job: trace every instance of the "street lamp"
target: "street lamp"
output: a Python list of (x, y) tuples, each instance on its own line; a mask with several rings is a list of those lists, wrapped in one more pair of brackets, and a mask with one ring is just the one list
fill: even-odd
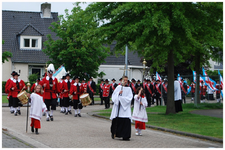
[(146, 63), (145, 58), (142, 63), (143, 63), (143, 74), (142, 83), (143, 83), (145, 72), (145, 70), (147, 62)]

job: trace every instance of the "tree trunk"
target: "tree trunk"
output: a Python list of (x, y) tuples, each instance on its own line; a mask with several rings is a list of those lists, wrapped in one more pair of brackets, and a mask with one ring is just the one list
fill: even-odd
[(197, 106), (197, 104), (200, 104), (200, 99), (199, 88), (199, 84), (200, 80), (199, 82), (200, 67), (200, 55), (197, 51), (196, 60), (195, 68), (196, 72), (196, 81), (195, 96), (195, 106)]
[(174, 94), (174, 57), (173, 50), (170, 50), (169, 54), (168, 55), (168, 67), (167, 71), (168, 81), (168, 86), (167, 101), (166, 114), (170, 114), (170, 113), (174, 114), (176, 113), (175, 110)]

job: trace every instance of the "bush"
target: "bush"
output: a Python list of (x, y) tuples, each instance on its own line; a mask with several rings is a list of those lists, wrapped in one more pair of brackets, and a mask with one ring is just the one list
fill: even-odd
[(5, 87), (6, 81), (2, 81), (2, 93), (5, 93)]
[(37, 75), (39, 74), (31, 74), (28, 78), (31, 85), (33, 85), (35, 83), (39, 76)]
[(100, 84), (96, 84), (96, 94), (94, 95), (99, 95), (99, 88)]

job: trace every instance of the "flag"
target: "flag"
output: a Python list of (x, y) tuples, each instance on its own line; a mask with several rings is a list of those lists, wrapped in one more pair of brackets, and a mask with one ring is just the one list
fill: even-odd
[(161, 83), (161, 78), (157, 71), (156, 72), (156, 82), (158, 79)]
[[(219, 70), (218, 69), (218, 73), (220, 77), (220, 83), (223, 88), (223, 79), (221, 75)], [(223, 98), (223, 90), (221, 90), (221, 95)]]
[(204, 81), (206, 84), (210, 89), (211, 90), (215, 90), (213, 91), (217, 90), (215, 86), (216, 84), (216, 82), (209, 77), (204, 69), (204, 67), (202, 67), (203, 74), (204, 78), (203, 76), (204, 80)]
[(60, 82), (63, 75), (64, 76), (66, 73), (66, 71), (64, 66), (62, 65), (54, 72), (53, 77), (55, 77), (59, 80), (57, 81)]
[[(211, 81), (206, 81), (205, 77), (202, 77), (202, 78), (204, 82), (206, 86), (207, 84), (207, 87), (211, 90), (216, 91), (217, 90), (213, 85), (212, 83), (211, 85)], [(200, 76), (201, 76), (201, 75), (200, 74)]]
[(177, 79), (179, 81), (181, 81), (182, 78), (179, 73)]
[(191, 91), (191, 86), (187, 85), (187, 93), (188, 95)]
[[(193, 80), (195, 84), (196, 82), (196, 73), (197, 72), (193, 71)], [(199, 82), (204, 81), (202, 77), (201, 76), (200, 74), (199, 81), (201, 81)]]

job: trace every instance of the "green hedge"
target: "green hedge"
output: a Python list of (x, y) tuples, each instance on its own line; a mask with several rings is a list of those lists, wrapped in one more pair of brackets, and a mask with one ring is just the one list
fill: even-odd
[(6, 81), (2, 81), (2, 93), (5, 93), (5, 87)]

